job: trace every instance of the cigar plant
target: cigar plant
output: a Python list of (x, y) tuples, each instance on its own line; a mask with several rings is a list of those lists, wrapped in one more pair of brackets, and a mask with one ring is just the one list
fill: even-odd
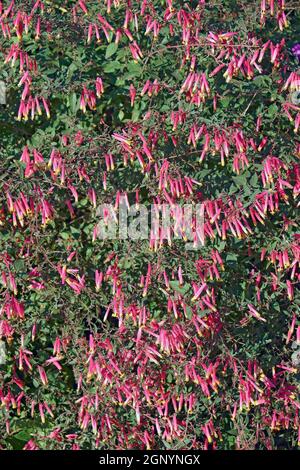
[[(294, 0), (4, 0), (0, 2), (0, 374), (0, 448), (10, 450), (77, 449), (242, 449), (296, 449), (300, 439), (299, 369), (300, 365), (300, 233), (298, 228), (300, 184), (300, 4)], [(144, 210), (158, 219), (169, 214), (172, 224), (154, 229), (146, 217), (142, 225), (150, 228), (147, 237), (120, 236), (100, 237), (99, 218), (118, 227), (122, 200), (127, 209)], [(203, 210), (200, 228), (193, 214), (187, 222), (180, 209), (186, 205)]]

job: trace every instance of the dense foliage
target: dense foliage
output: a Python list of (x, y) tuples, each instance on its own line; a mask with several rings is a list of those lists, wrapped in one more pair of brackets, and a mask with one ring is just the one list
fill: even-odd
[[(2, 95), (0, 101), (1, 192), (0, 197), (0, 402), (0, 444), (3, 449), (296, 449), (300, 427), (298, 386), (300, 359), (299, 279), (300, 241), (297, 224), (300, 187), (300, 143), (297, 132), (300, 125), (300, 6), (296, 0), (41, 0), (0, 1), (0, 74)], [(161, 229), (159, 240), (151, 233), (147, 240), (103, 240), (98, 237), (99, 204), (113, 204), (117, 215), (121, 196), (131, 205), (178, 205), (203, 203), (205, 246), (187, 250), (185, 240)], [(186, 228), (181, 219), (175, 229), (183, 235)]]

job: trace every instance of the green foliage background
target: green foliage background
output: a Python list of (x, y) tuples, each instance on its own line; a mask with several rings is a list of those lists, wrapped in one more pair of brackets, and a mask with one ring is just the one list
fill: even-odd
[[(267, 216), (264, 225), (252, 226), (253, 234), (240, 240), (230, 234), (225, 241), (217, 234), (199, 251), (186, 251), (181, 239), (152, 252), (147, 241), (93, 241), (92, 234), (99, 218), (88, 197), (91, 187), (96, 191), (97, 203), (115, 203), (116, 191), (127, 192), (130, 203), (135, 203), (135, 191), (139, 190), (141, 203), (150, 205), (158, 194), (158, 178), (153, 166), (143, 173), (137, 159), (124, 167), (121, 146), (111, 135), (138, 127), (146, 138), (153, 131), (159, 136), (153, 152), (158, 173), (165, 158), (170, 162), (170, 173), (175, 177), (186, 175), (202, 184), (190, 200), (238, 199), (245, 208), (250, 207), (264, 189), (261, 180), (264, 160), (269, 154), (280, 158), (287, 168), (284, 178), (295, 181), (293, 174), (299, 158), (295, 153), (298, 137), (282, 109), (289, 96), (282, 88), (291, 71), (297, 71), (298, 65), (288, 49), (300, 39), (300, 12), (295, 2), (287, 2), (289, 26), (280, 32), (275, 18), (268, 17), (263, 28), (260, 24), (260, 2), (240, 0), (172, 2), (176, 10), (202, 12), (198, 40), (188, 45), (190, 56), (196, 55), (197, 70), (210, 74), (219, 63), (206, 40), (209, 32), (237, 32), (236, 44), (242, 44), (239, 54), (249, 53), (249, 34), (258, 37), (263, 45), (269, 38), (275, 44), (285, 40), (279, 66), (275, 68), (266, 57), (259, 72), (250, 81), (240, 74), (227, 83), (222, 72), (209, 79), (212, 94), (198, 108), (178, 92), (189, 72), (190, 60), (181, 65), (188, 49), (181, 39), (182, 29), (175, 17), (164, 23), (165, 1), (152, 0), (152, 14), (162, 25), (157, 39), (145, 34), (146, 15), (139, 15), (141, 2), (133, 0), (130, 9), (138, 14), (139, 32), (130, 21), (129, 28), (145, 57), (134, 62), (126, 35), (115, 45), (115, 32), (124, 22), (127, 2), (123, 1), (107, 15), (105, 2), (86, 1), (89, 14), (85, 15), (76, 1), (44, 1), (40, 39), (36, 40), (33, 26), (18, 39), (13, 30), (10, 38), (1, 38), (0, 77), (7, 85), (7, 105), (0, 108), (0, 200), (2, 223), (0, 229), (1, 269), (7, 272), (7, 263), (17, 282), (17, 298), (25, 306), (25, 319), (8, 319), (14, 332), (11, 338), (4, 337), (7, 361), (0, 368), (2, 398), (0, 442), (4, 449), (21, 449), (31, 440), (40, 448), (71, 448), (75, 441), (81, 449), (108, 448), (143, 448), (147, 446), (146, 431), (152, 448), (200, 448), (213, 445), (223, 449), (245, 448), (295, 448), (297, 444), (299, 404), (297, 400), (299, 370), (292, 365), (292, 342), (286, 342), (293, 315), (297, 317), (295, 329), (299, 326), (299, 295), (296, 275), (292, 303), (286, 295), (286, 284), (290, 270), (278, 271), (268, 258), (261, 259), (262, 248), (268, 251), (288, 249), (297, 238), (298, 224), (297, 200), (289, 187), (286, 191), (288, 200), (280, 200), (279, 210)], [(128, 313), (124, 328), (119, 329), (116, 315), (103, 322), (106, 310), (115, 297), (109, 276), (96, 293), (94, 278), (96, 269), (106, 272), (109, 266), (117, 268), (125, 306), (146, 307), (150, 313), (149, 324), (160, 323), (168, 330), (178, 323), (187, 335), (182, 351), (169, 354), (162, 350), (158, 364), (152, 362), (142, 365), (143, 373), (138, 375), (136, 335), (139, 328)], [(219, 155), (212, 153), (200, 164), (201, 142), (194, 149), (187, 141), (191, 126), (205, 123), (208, 129), (238, 127), (258, 144), (265, 135), (269, 139), (261, 153), (248, 148), (249, 166), (236, 175), (232, 168), (232, 154), (221, 167)], [(195, 264), (199, 258), (209, 259), (212, 249), (220, 251), (225, 267), (219, 278), (208, 281), (215, 293), (217, 310), (222, 327), (198, 339), (192, 316), (198, 315), (206, 321), (215, 313), (199, 309), (192, 302), (192, 282), (200, 283)], [(39, 71), (32, 80), (31, 93), (48, 99), (51, 112), (50, 120), (45, 113), (32, 120), (17, 122), (21, 90), (18, 63), (13, 67), (4, 60), (13, 43), (37, 61)], [(196, 401), (191, 413), (186, 406), (176, 413), (171, 402), (167, 406), (167, 417), (176, 415), (182, 432), (167, 439), (155, 432), (155, 418), (160, 419), (162, 429), (168, 418), (160, 418), (154, 398), (147, 404), (143, 386), (143, 376), (159, 382), (162, 404), (166, 396), (195, 395)], [(15, 200), (21, 192), (36, 199), (44, 195), (54, 207), (54, 215), (44, 227), (37, 212), (14, 226), (7, 205), (7, 190)], [(90, 334), (94, 337), (101, 354), (120, 360), (123, 377), (105, 385), (95, 377), (87, 377)], [(219, 385), (206, 397), (198, 383), (185, 379), (185, 364), (194, 360), (200, 376), (206, 377), (202, 365), (217, 364)], [(261, 395), (254, 391), (252, 406), (238, 408), (241, 378), (246, 380), (250, 362), (257, 363), (256, 382), (262, 390), (263, 402), (256, 404)], [(88, 397), (86, 408), (96, 419), (100, 429), (105, 427), (101, 421), (107, 412), (112, 418), (112, 431), (104, 436), (93, 431), (90, 423), (85, 430), (79, 427), (79, 416), (82, 397)], [(96, 77), (102, 77), (105, 92), (97, 101), (96, 108), (83, 113), (79, 106), (82, 87), (93, 88)], [(57, 268), (66, 264), (85, 275), (85, 287), (79, 295), (61, 281)], [(109, 44), (102, 33), (99, 44), (94, 38), (87, 44), (87, 25), (95, 20), (100, 13), (114, 27)], [(20, 159), (24, 146), (37, 149), (46, 161), (29, 179), (24, 176), (25, 164)], [(62, 153), (68, 177), (62, 185), (46, 165), (53, 147)], [(138, 426), (134, 402), (119, 404), (116, 390), (126, 383), (138, 392), (142, 420)], [(57, 337), (64, 342), (60, 372), (53, 365), (45, 366)], [(167, 309), (168, 297), (175, 298), (180, 294), (188, 313), (176, 319)], [(31, 401), (49, 403), (54, 413), (42, 422), (37, 410), (31, 417)], [(239, 322), (247, 314), (249, 302), (268, 320), (264, 323), (251, 318), (245, 326)], [(106, 170), (104, 155), (108, 152), (114, 153), (115, 169), (107, 174), (107, 192), (103, 188), (103, 175)], [(151, 263), (154, 274), (147, 294), (144, 298), (139, 283)], [(21, 346), (29, 351), (32, 370), (17, 368)], [(146, 80), (162, 84), (157, 96), (140, 95)], [(186, 121), (174, 131), (170, 118), (171, 112), (179, 109), (186, 113)], [(30, 272), (38, 268), (45, 290), (30, 289)], [(206, 443), (202, 427), (212, 419), (217, 431), (212, 443)], [(31, 12), (33, 2), (15, 1), (15, 11)], [(16, 399), (23, 390), (19, 410), (4, 398), (9, 393)], [(257, 302), (255, 278), (262, 273), (261, 302)], [(49, 383), (42, 387), (38, 365), (45, 367)], [(71, 181), (78, 192), (78, 202), (74, 202), (66, 181)], [(137, 91), (134, 107), (130, 103), (129, 88), (132, 83)], [(0, 286), (1, 304), (5, 305), (8, 289), (4, 284)], [(171, 281), (167, 293), (161, 273), (167, 271)], [(107, 339), (112, 343), (111, 355), (100, 348)], [(66, 208), (66, 200), (71, 200), (75, 213), (73, 219)], [(181, 265), (185, 284), (180, 286), (176, 274)], [(278, 277), (278, 289), (272, 292), (272, 272)], [(78, 177), (78, 168), (85, 168), (89, 181)], [(255, 132), (258, 115), (263, 117), (261, 132)], [(271, 429), (274, 410), (282, 419)], [(237, 418), (231, 419), (235, 402), (238, 407)], [(276, 176), (267, 191), (276, 191)], [(83, 141), (79, 146), (74, 136), (82, 133)], [(69, 145), (63, 145), (62, 135), (68, 135)], [(48, 437), (58, 428), (59, 439)], [(70, 10), (77, 6), (76, 23)], [(71, 262), (66, 259), (72, 251), (77, 251)], [(217, 96), (217, 110), (213, 109), (213, 95)], [(99, 397), (98, 410), (93, 401), (96, 393)], [(278, 364), (290, 368), (279, 373)], [(13, 379), (17, 376), (22, 383), (21, 389)], [(169, 22), (174, 25), (174, 34), (170, 35)], [(35, 323), (37, 332), (33, 341), (32, 328)], [(76, 389), (82, 374), (82, 389)], [(177, 146), (171, 141), (171, 135), (177, 138)], [(262, 379), (268, 377), (273, 386)], [(0, 320), (6, 319), (3, 309)], [(291, 222), (286, 229), (285, 218)], [(76, 433), (76, 439), (66, 437)]]

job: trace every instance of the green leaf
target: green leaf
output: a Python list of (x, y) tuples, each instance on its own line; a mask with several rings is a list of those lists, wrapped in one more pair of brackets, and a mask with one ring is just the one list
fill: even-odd
[(69, 97), (69, 101), (70, 109), (73, 115), (74, 114), (75, 114), (79, 108), (78, 104), (77, 99), (76, 93), (71, 93), (71, 95)]
[(170, 286), (176, 291), (182, 294), (185, 294), (190, 289), (190, 285), (189, 284), (185, 284), (182, 286), (180, 286), (179, 281), (170, 281)]
[(31, 437), (31, 436), (28, 432), (28, 431), (23, 430), (14, 435), (15, 438), (21, 441), (23, 441), (27, 442)]
[(116, 52), (118, 48), (118, 44), (117, 44), (114, 42), (108, 45), (106, 49), (105, 58), (107, 59), (114, 55)]

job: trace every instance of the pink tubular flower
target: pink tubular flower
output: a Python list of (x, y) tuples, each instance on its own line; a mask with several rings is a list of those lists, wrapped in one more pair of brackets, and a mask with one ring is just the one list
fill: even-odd
[(248, 304), (249, 314), (258, 320), (264, 322), (266, 322), (266, 319), (262, 317), (258, 311), (250, 304)]
[(97, 293), (100, 289), (102, 284), (103, 278), (103, 273), (98, 271), (97, 269), (95, 272), (95, 279), (96, 291)]
[(287, 288), (287, 292), (289, 300), (292, 301), (294, 297), (294, 290), (292, 282), (289, 280), (286, 281)]
[(50, 117), (50, 112), (47, 101), (44, 97), (40, 98), (42, 99), (42, 102), (46, 113), (48, 120)]
[(41, 381), (44, 386), (46, 386), (48, 383), (48, 379), (45, 371), (43, 367), (42, 366), (38, 366), (38, 369)]
[(99, 96), (99, 98), (103, 95), (104, 91), (104, 88), (102, 79), (103, 78), (97, 77), (95, 85), (96, 87), (96, 94), (98, 98)]
[(131, 107), (135, 106), (134, 105), (136, 94), (136, 90), (133, 84), (131, 84), (129, 89), (130, 93)]
[(137, 44), (135, 40), (134, 42), (129, 45), (130, 50), (132, 54), (134, 61), (137, 62), (144, 57), (141, 50)]
[(30, 451), (39, 450), (39, 448), (33, 439), (30, 439), (25, 445), (23, 448), (23, 450), (28, 450)]
[(47, 360), (46, 361), (46, 365), (52, 364), (59, 370), (63, 369), (62, 368), (61, 364), (58, 362), (62, 359), (59, 357), (51, 357)]
[(86, 14), (88, 14), (88, 11), (84, 0), (78, 0), (78, 4), (82, 11)]

